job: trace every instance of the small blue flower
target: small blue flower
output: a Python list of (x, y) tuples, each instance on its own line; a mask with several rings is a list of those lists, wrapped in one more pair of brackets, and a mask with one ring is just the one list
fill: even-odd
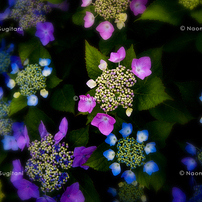
[(138, 131), (137, 134), (137, 138), (136, 139), (138, 143), (141, 143), (147, 140), (149, 135), (148, 132), (148, 130), (141, 130), (143, 131)]
[(112, 194), (112, 195), (114, 198), (117, 194), (117, 190), (115, 188), (109, 187), (107, 191), (108, 193)]
[(172, 193), (173, 197), (174, 197), (172, 202), (186, 202), (186, 194), (185, 196), (184, 192), (182, 192), (179, 188), (175, 187), (172, 188)]
[(31, 95), (27, 97), (27, 105), (30, 106), (36, 106), (38, 103), (38, 97), (35, 95)]
[(122, 123), (122, 129), (118, 132), (125, 138), (131, 134), (133, 130), (133, 127), (131, 123), (127, 124), (128, 123)]
[(185, 148), (186, 151), (192, 155), (196, 155), (196, 147), (189, 143), (187, 143), (187, 146)]
[(108, 161), (113, 160), (115, 156), (115, 152), (111, 149), (108, 149), (110, 150), (105, 150), (107, 151), (103, 152), (103, 155), (106, 156), (104, 157), (108, 159)]
[(105, 140), (105, 142), (111, 146), (114, 146), (116, 144), (117, 140), (116, 136), (114, 134), (110, 133)]
[(0, 99), (2, 99), (3, 95), (3, 90), (1, 86), (0, 88)]
[(127, 170), (123, 172), (121, 176), (123, 178), (124, 178), (127, 183), (127, 184), (131, 184), (132, 182), (136, 180), (136, 177), (134, 173), (130, 170)]
[(112, 163), (109, 167), (111, 170), (112, 168), (112, 172), (114, 176), (118, 176), (116, 175), (120, 174), (121, 170), (120, 164), (115, 162), (116, 163)]
[(194, 161), (196, 160), (190, 157), (185, 157), (187, 158), (183, 158), (181, 161), (183, 164), (187, 166), (187, 170), (191, 171), (194, 170), (197, 165), (196, 161)]
[(17, 63), (16, 65), (16, 63), (12, 63), (11, 66), (12, 69), (11, 74), (15, 74), (20, 71), (19, 70)]
[(4, 150), (10, 150), (10, 149), (15, 151), (19, 149), (18, 148), (17, 142), (15, 138), (15, 137), (7, 135), (6, 135), (2, 141), (4, 145), (3, 144)]
[(152, 160), (148, 162), (144, 165), (143, 172), (145, 172), (150, 175), (154, 172), (157, 172), (159, 169), (157, 164)]
[(42, 66), (46, 66), (50, 65), (51, 61), (50, 59), (44, 59), (40, 58), (39, 60), (39, 64)]
[(14, 80), (13, 79), (9, 79), (7, 83), (6, 84), (8, 88), (13, 89), (14, 88), (16, 84)]
[(52, 68), (51, 67), (47, 67), (47, 66), (43, 69), (42, 74), (42, 75), (46, 77), (50, 75), (52, 71)]
[(149, 142), (151, 143), (147, 143), (144, 149), (146, 153), (147, 154), (156, 152), (156, 148), (155, 147), (156, 143), (154, 142)]

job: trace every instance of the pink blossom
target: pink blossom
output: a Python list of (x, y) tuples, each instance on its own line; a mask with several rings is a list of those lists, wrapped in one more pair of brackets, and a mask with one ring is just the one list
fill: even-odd
[(131, 67), (132, 68), (132, 72), (139, 78), (143, 80), (144, 78), (148, 76), (152, 73), (150, 69), (151, 69), (151, 61), (150, 57), (142, 57), (138, 59), (133, 59)]
[(93, 109), (96, 105), (95, 99), (88, 94), (86, 95), (88, 96), (82, 95), (79, 96), (80, 99), (78, 105), (78, 111), (83, 112), (87, 112), (91, 113)]
[(136, 17), (138, 14), (142, 14), (146, 9), (146, 6), (145, 5), (147, 4), (147, 0), (132, 0), (132, 2), (130, 4), (130, 8), (131, 10), (134, 14)]
[(106, 21), (105, 21), (103, 22), (102, 22), (98, 25), (96, 29), (100, 34), (101, 37), (105, 40), (109, 39), (112, 35), (113, 31), (114, 33), (114, 28), (112, 24), (110, 22)]
[(118, 63), (124, 59), (126, 55), (126, 53), (124, 47), (121, 47), (117, 52), (113, 52), (110, 54), (110, 58), (108, 60), (114, 63)]
[(85, 23), (84, 21), (84, 27), (87, 28), (91, 27), (94, 23), (95, 18), (93, 14), (90, 12), (86, 11), (86, 14), (84, 18)]
[(89, 6), (92, 2), (92, 0), (82, 0), (82, 4), (81, 7), (85, 7)]
[(102, 134), (107, 136), (113, 131), (115, 122), (117, 121), (112, 117), (106, 114), (102, 113), (97, 113), (97, 114), (92, 121), (91, 124), (92, 125), (96, 127), (98, 127), (98, 128)]

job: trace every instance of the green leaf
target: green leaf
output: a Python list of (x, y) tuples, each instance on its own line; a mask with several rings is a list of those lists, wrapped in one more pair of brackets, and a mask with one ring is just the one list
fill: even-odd
[(58, 4), (63, 2), (65, 0), (45, 0), (47, 1), (54, 4)]
[(156, 142), (156, 146), (157, 148), (161, 148), (165, 147), (165, 141), (169, 135), (172, 129), (172, 128), (175, 123), (171, 123), (162, 121), (154, 121), (146, 124), (145, 127), (149, 132), (150, 136), (150, 140), (151, 139)]
[(91, 113), (88, 113), (87, 117), (87, 121), (86, 125), (90, 123), (97, 114), (98, 113), (103, 113), (103, 111), (101, 110), (99, 105), (97, 103), (96, 105)]
[(10, 105), (10, 111), (9, 116), (11, 116), (21, 110), (27, 106), (27, 97), (21, 95), (17, 98), (13, 98)]
[(158, 152), (159, 153), (154, 153), (151, 155), (151, 159), (158, 165), (159, 169), (159, 171), (152, 173), (151, 176), (149, 175), (145, 172), (143, 172), (143, 168), (142, 167), (135, 169), (135, 174), (137, 178), (137, 182), (142, 185), (148, 188), (149, 189), (153, 189), (156, 191), (157, 191), (164, 185), (166, 177), (165, 174), (166, 159), (165, 158), (162, 154)]
[(191, 16), (197, 21), (201, 24), (202, 22), (202, 17), (201, 19), (202, 13), (202, 9), (198, 10), (194, 10), (191, 12)]
[(171, 99), (169, 100), (173, 99), (168, 95), (166, 94), (164, 90), (165, 88), (162, 83), (160, 78), (156, 77), (152, 78), (150, 78), (146, 81), (141, 82), (140, 86), (142, 86), (134, 91), (135, 97), (134, 102), (137, 107), (138, 110), (146, 110), (152, 108), (166, 100)]
[(134, 49), (132, 44), (131, 46), (126, 52), (126, 56), (124, 60), (122, 61), (122, 65), (129, 69), (131, 69), (132, 60), (137, 57), (136, 56)]
[(94, 12), (94, 6), (89, 6), (85, 8), (79, 7), (76, 12), (72, 17), (72, 20), (74, 24), (82, 26), (84, 25), (84, 21), (83, 17), (84, 18), (86, 14), (86, 11), (88, 11), (92, 13)]
[(75, 95), (74, 90), (72, 85), (64, 85), (62, 89), (57, 89), (53, 94), (51, 98), (50, 103), (51, 107), (56, 110), (61, 111), (74, 113), (75, 104), (74, 97)]
[(62, 80), (57, 77), (56, 75), (52, 74), (47, 78), (47, 79), (46, 83), (48, 88), (55, 88)]
[(36, 107), (30, 107), (28, 112), (25, 118), (25, 125), (27, 126), (28, 130), (28, 132), (29, 136), (32, 141), (38, 139), (40, 139), (40, 135), (38, 131), (38, 128), (42, 120), (47, 129), (48, 132), (50, 128), (51, 129), (55, 130), (55, 124), (52, 119), (51, 119), (42, 111)]
[(3, 162), (7, 155), (7, 150), (6, 152), (3, 148), (3, 143), (0, 148), (0, 155), (1, 153), (0, 158), (0, 166), (2, 162)]
[(85, 50), (86, 62), (86, 66), (88, 75), (90, 78), (95, 80), (96, 78), (102, 74), (102, 72), (99, 68), (98, 66), (100, 63), (100, 61), (101, 59), (107, 61), (107, 57), (105, 56), (95, 48), (92, 45), (91, 47), (87, 41), (85, 41)]
[(179, 25), (184, 14), (181, 5), (179, 5), (178, 1), (172, 0), (167, 1), (163, 0), (157, 0), (150, 4), (145, 11), (138, 20), (157, 20), (163, 22), (169, 23), (173, 25)]
[(185, 106), (181, 103), (178, 103), (169, 100), (154, 108), (149, 110), (152, 116), (158, 120), (162, 121), (171, 122), (171, 123), (174, 122), (181, 124), (185, 124), (191, 120), (193, 119), (193, 118)]
[(107, 143), (102, 143), (101, 145), (97, 147), (97, 148), (93, 153), (86, 163), (83, 165), (86, 165), (98, 171), (108, 171), (109, 169), (109, 165), (110, 167), (111, 162), (110, 162), (103, 156), (103, 152), (107, 150), (108, 148), (109, 150), (109, 145), (105, 144)]
[(93, 182), (89, 176), (84, 172), (86, 171), (80, 170), (79, 171), (79, 172), (75, 170), (71, 170), (71, 173), (73, 177), (75, 180), (75, 182), (79, 182), (79, 188), (82, 192), (83, 193), (85, 198), (85, 202), (100, 202), (100, 198), (93, 184)]
[(89, 126), (87, 126), (87, 127), (76, 130), (74, 130), (70, 132), (69, 133), (67, 137), (68, 138), (68, 142), (71, 147), (75, 147), (86, 146), (87, 142), (88, 144), (89, 134)]

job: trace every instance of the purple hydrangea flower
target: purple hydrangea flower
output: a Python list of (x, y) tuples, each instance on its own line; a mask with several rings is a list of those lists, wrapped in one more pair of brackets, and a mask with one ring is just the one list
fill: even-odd
[(157, 172), (159, 169), (157, 164), (152, 160), (148, 162), (144, 165), (143, 172), (145, 172), (150, 175), (154, 172)]
[(23, 135), (24, 131), (24, 123), (22, 122), (15, 122), (12, 124), (13, 136), (14, 136), (16, 140), (21, 136)]
[(151, 69), (151, 61), (150, 57), (142, 57), (138, 59), (133, 59), (132, 62), (132, 66), (131, 64), (132, 71), (136, 76), (142, 80), (144, 80), (144, 78), (148, 76), (152, 73), (150, 69)]
[(80, 99), (78, 105), (78, 111), (83, 112), (87, 112), (91, 113), (93, 109), (96, 105), (95, 99), (88, 94), (86, 95), (88, 96), (82, 95), (79, 96)]
[(30, 140), (28, 134), (27, 128), (25, 125), (24, 130), (22, 135), (18, 137), (17, 142), (18, 147), (21, 149), (22, 152), (26, 144), (27, 147), (29, 147)]
[(37, 186), (29, 181), (25, 179), (21, 179), (21, 180), (14, 181), (13, 184), (18, 190), (17, 192), (19, 197), (20, 197), (21, 200), (25, 200), (29, 199), (33, 197), (34, 198), (38, 198), (39, 196), (39, 190)]
[(112, 35), (113, 31), (114, 33), (114, 28), (112, 24), (108, 21), (103, 21), (105, 22), (101, 22), (96, 28), (96, 29), (100, 34), (101, 37), (105, 40), (109, 39)]
[(53, 35), (54, 29), (53, 24), (49, 22), (43, 22), (45, 23), (39, 22), (38, 22), (36, 26), (37, 32), (36, 30), (35, 36), (36, 36), (40, 38), (40, 40), (44, 46), (48, 44), (50, 41), (54, 41), (55, 39)]
[(66, 118), (64, 117), (61, 122), (59, 128), (59, 132), (55, 134), (54, 138), (55, 142), (55, 144), (57, 144), (66, 136), (68, 128), (68, 122)]
[(192, 155), (196, 155), (196, 151), (197, 153), (196, 148), (194, 145), (193, 145), (189, 143), (188, 142), (185, 148), (186, 151)]
[(92, 125), (96, 127), (98, 127), (98, 128), (102, 134), (107, 136), (113, 131), (115, 122), (117, 121), (112, 117), (106, 114), (102, 113), (97, 113), (97, 114), (92, 121), (91, 124)]
[(118, 63), (124, 59), (126, 55), (126, 51), (125, 51), (124, 47), (121, 47), (117, 52), (113, 52), (110, 54), (110, 58), (108, 60), (114, 63)]
[(175, 187), (173, 187), (172, 190), (172, 194), (173, 198), (172, 202), (186, 202), (186, 196), (179, 188)]
[(146, 9), (146, 6), (145, 5), (147, 4), (147, 0), (132, 0), (132, 2), (130, 4), (130, 8), (131, 10), (134, 14), (136, 17), (138, 14), (142, 14)]
[(87, 28), (91, 27), (94, 23), (95, 19), (94, 15), (90, 12), (86, 11), (86, 14), (84, 18), (85, 23), (84, 21), (84, 27)]
[(136, 180), (136, 177), (134, 173), (130, 170), (127, 170), (123, 172), (121, 176), (123, 178), (124, 178), (127, 183), (127, 184), (131, 184), (132, 182)]
[(63, 193), (61, 198), (60, 201), (61, 202), (75, 202), (73, 201), (84, 202), (85, 200), (85, 198), (83, 194), (79, 189), (79, 183), (77, 182), (71, 185), (72, 186), (67, 187), (65, 192)]
[(15, 174), (11, 175), (10, 181), (13, 182), (19, 180), (21, 180), (23, 177), (23, 175), (19, 174), (19, 172), (23, 172), (23, 168), (19, 159), (15, 160), (11, 163), (13, 164), (13, 168), (12, 172), (18, 172), (18, 174)]
[(17, 142), (15, 138), (15, 137), (7, 135), (6, 135), (2, 141), (3, 142), (3, 146), (4, 150), (10, 150), (10, 149), (15, 151), (19, 149), (18, 148)]
[(45, 195), (42, 197), (37, 198), (36, 202), (57, 202), (52, 198), (49, 196)]
[(190, 157), (185, 157), (187, 158), (183, 158), (181, 161), (183, 164), (187, 166), (187, 170), (191, 171), (195, 169), (197, 165), (196, 161), (194, 161), (196, 160)]
[(87, 147), (87, 148), (83, 146), (81, 147), (76, 147), (74, 150), (74, 154), (73, 154), (75, 158), (74, 159), (72, 166), (73, 167), (80, 167), (86, 170), (90, 167), (89, 166), (83, 165), (83, 164), (87, 162), (87, 161), (95, 150), (96, 150), (97, 147), (95, 146)]
[(131, 123), (127, 124), (128, 123), (122, 123), (122, 129), (118, 132), (125, 138), (131, 134), (133, 130), (133, 127)]
[(40, 124), (38, 129), (42, 140), (42, 138), (43, 138), (48, 134), (49, 134), (47, 131), (45, 126), (41, 120), (41, 124)]

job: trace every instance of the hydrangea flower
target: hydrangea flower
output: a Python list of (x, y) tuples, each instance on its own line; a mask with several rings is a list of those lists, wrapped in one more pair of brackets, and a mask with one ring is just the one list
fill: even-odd
[(45, 126), (43, 122), (41, 120), (41, 124), (40, 124), (38, 129), (40, 134), (41, 139), (45, 137), (45, 136), (49, 134), (47, 131)]
[(27, 105), (30, 106), (36, 106), (38, 103), (38, 97), (35, 95), (31, 95), (27, 97)]
[(177, 201), (182, 202), (186, 202), (186, 196), (179, 188), (175, 187), (173, 187), (172, 190), (173, 201), (171, 202), (179, 202)]
[(85, 7), (89, 6), (92, 2), (92, 0), (82, 0), (82, 4), (81, 7)]
[(72, 167), (80, 167), (86, 170), (90, 167), (82, 164), (85, 164), (92, 154), (96, 149), (98, 147), (94, 146), (88, 147), (80, 146), (82, 147), (76, 147), (74, 150), (74, 157), (75, 157), (73, 162)]
[(2, 141), (3, 142), (3, 146), (4, 150), (10, 150), (10, 149), (15, 151), (19, 149), (18, 148), (17, 142), (15, 138), (15, 137), (7, 135), (6, 135)]
[(11, 175), (10, 181), (13, 183), (15, 181), (23, 179), (23, 172), (24, 170), (19, 159), (16, 160), (15, 160), (11, 163), (13, 164), (13, 168), (12, 172), (16, 173), (17, 171), (17, 174), (15, 174)]
[(30, 140), (28, 134), (27, 128), (25, 125), (24, 128), (22, 135), (20, 135), (17, 139), (16, 137), (18, 147), (21, 149), (22, 152), (26, 144), (27, 147), (29, 147)]
[(54, 29), (53, 24), (49, 22), (43, 22), (45, 23), (39, 22), (38, 22), (36, 26), (37, 32), (36, 30), (35, 36), (39, 37), (41, 42), (44, 46), (48, 44), (50, 41), (54, 41), (55, 39), (53, 35)]
[(83, 112), (87, 112), (91, 113), (94, 108), (96, 105), (95, 99), (88, 94), (86, 95), (88, 96), (82, 95), (79, 96), (80, 99), (78, 105), (78, 111)]
[(107, 136), (113, 131), (115, 122), (117, 121), (112, 117), (106, 114), (101, 113), (97, 113), (97, 114), (93, 119), (91, 123), (91, 125), (96, 126), (94, 127), (98, 127), (98, 128), (102, 134)]
[(84, 18), (85, 23), (84, 21), (84, 27), (87, 28), (91, 27), (94, 23), (95, 18), (93, 14), (90, 12), (86, 11), (86, 14)]
[(102, 39), (106, 40), (110, 38), (111, 37), (113, 32), (114, 32), (114, 28), (112, 24), (108, 21), (103, 21), (105, 22), (101, 22), (96, 28), (96, 29), (99, 33), (102, 38)]
[(60, 198), (60, 202), (71, 202), (75, 201), (84, 202), (85, 200), (85, 198), (83, 194), (79, 189), (79, 184), (80, 183), (76, 182), (70, 186), (66, 188), (66, 190), (62, 195), (61, 200)]
[(36, 202), (57, 202), (52, 198), (49, 196), (45, 195), (42, 197), (37, 198)]
[(23, 68), (21, 60), (19, 56), (12, 56), (10, 57), (11, 63), (11, 67), (12, 69), (11, 74), (17, 74), (15, 73), (19, 72), (19, 70)]
[(100, 65), (98, 65), (99, 69), (103, 71), (105, 71), (107, 68), (107, 62), (101, 59), (100, 61)]
[(114, 63), (118, 63), (124, 59), (126, 55), (126, 51), (125, 51), (124, 47), (121, 47), (117, 52), (113, 52), (110, 54), (110, 58), (108, 60)]
[(121, 28), (125, 27), (125, 22), (127, 19), (127, 14), (125, 13), (120, 13), (119, 15), (118, 13), (117, 19), (115, 21), (116, 25), (117, 23), (117, 28), (119, 29), (123, 29)]
[(145, 5), (147, 4), (147, 0), (132, 0), (130, 4), (130, 8), (131, 10), (134, 14), (136, 16), (139, 14), (145, 13), (143, 12), (146, 10), (146, 6)]
[(150, 69), (151, 69), (151, 61), (150, 57), (142, 57), (138, 59), (133, 59), (132, 62), (132, 66), (131, 64), (132, 71), (136, 76), (142, 80), (144, 80), (144, 78), (148, 76), (152, 73)]
[(136, 141), (133, 137), (129, 137), (130, 134), (131, 136), (132, 130), (132, 124), (122, 123), (122, 129), (118, 132), (121, 133), (123, 138), (122, 138), (117, 141), (116, 135), (112, 134), (111, 134), (106, 138), (105, 142), (111, 146), (114, 146), (116, 143), (117, 151), (117, 152), (111, 149), (104, 151), (103, 155), (107, 158), (108, 161), (115, 161), (110, 165), (110, 169), (112, 169), (113, 176), (114, 175), (118, 175), (121, 171), (121, 164), (124, 164), (131, 169), (126, 171), (128, 172), (123, 172), (122, 176), (126, 181), (128, 183), (133, 183), (131, 182), (135, 180), (135, 175), (132, 170), (136, 168), (138, 166), (144, 166), (143, 168), (143, 172), (145, 172), (150, 175), (154, 172), (157, 172), (159, 169), (157, 165), (154, 161), (150, 161), (146, 162), (145, 163), (146, 157), (144, 157), (150, 153), (156, 152), (155, 144), (154, 142), (148, 143), (145, 147), (144, 143), (148, 138), (148, 131), (146, 130), (141, 131), (137, 131), (137, 136)]

